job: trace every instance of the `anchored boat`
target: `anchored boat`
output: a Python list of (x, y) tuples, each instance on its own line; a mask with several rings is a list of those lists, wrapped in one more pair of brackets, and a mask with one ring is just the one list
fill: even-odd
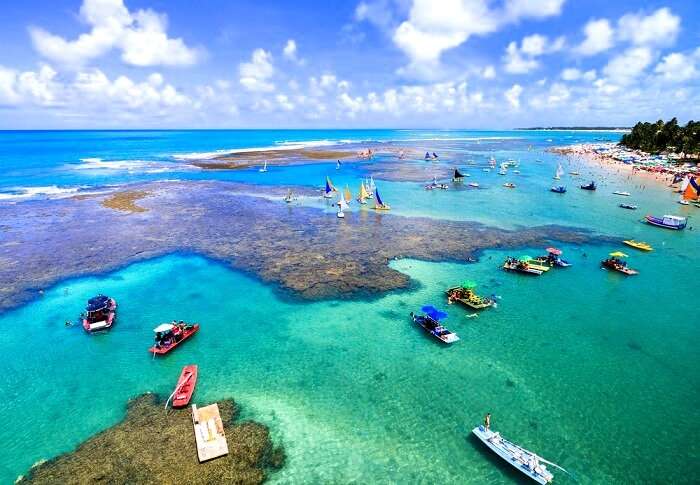
[(110, 329), (116, 318), (116, 312), (117, 304), (115, 299), (100, 294), (88, 300), (85, 312), (82, 319), (84, 329), (88, 332), (92, 332)]
[(507, 257), (503, 265), (503, 269), (507, 271), (511, 271), (518, 272), (525, 274), (535, 275), (539, 276), (549, 269), (538, 265), (534, 265), (529, 262), (529, 257), (527, 261), (523, 260), (524, 258), (519, 259), (511, 257)]
[(551, 192), (559, 193), (561, 194), (566, 193), (566, 187), (564, 186), (554, 186), (550, 188)]
[(172, 398), (172, 404), (173, 408), (179, 408), (187, 406), (190, 401), (196, 385), (198, 374), (198, 365), (188, 365), (183, 368), (175, 388), (173, 392), (166, 402), (166, 407), (167, 409), (167, 404)]
[(452, 180), (454, 181), (452, 182), (463, 182), (464, 178), (468, 175), (463, 174), (458, 170), (460, 169), (455, 168)]
[(584, 190), (595, 191), (597, 187), (594, 181), (589, 182), (591, 183), (585, 185), (581, 185), (580, 188)]
[(337, 192), (337, 190), (333, 185), (329, 177), (326, 177), (326, 180), (324, 192), (324, 197), (327, 198), (332, 198), (333, 196), (333, 192)]
[(500, 433), (489, 430), (482, 425), (473, 429), (472, 433), (484, 443), (489, 448), (511, 465), (530, 478), (541, 484), (545, 485), (551, 482), (554, 477), (552, 473), (548, 471), (544, 462), (558, 467), (558, 466), (541, 458), (536, 454), (517, 445), (501, 437)]
[(169, 352), (194, 335), (198, 331), (200, 327), (198, 323), (190, 324), (181, 321), (178, 323), (165, 323), (158, 326), (153, 330), (155, 333), (155, 344), (148, 350), (153, 354), (163, 355)]
[(626, 262), (621, 259), (622, 258), (628, 257), (628, 255), (624, 253), (618, 251), (616, 252), (610, 253), (610, 257), (606, 259), (601, 262), (601, 267), (615, 271), (623, 274), (627, 276), (636, 275), (639, 273), (635, 270), (628, 267)]
[(447, 299), (449, 304), (453, 302), (458, 302), (472, 309), (479, 310), (491, 307), (494, 305), (494, 300), (477, 295), (474, 291), (476, 285), (471, 283), (464, 283), (460, 286), (452, 287), (446, 290)]
[(643, 251), (651, 251), (653, 250), (652, 246), (645, 242), (638, 241), (632, 240), (624, 240), (623, 243), (627, 245)]
[(458, 336), (441, 325), (439, 320), (446, 318), (447, 314), (438, 310), (432, 306), (425, 306), (421, 308), (425, 315), (415, 315), (412, 311), (410, 314), (412, 321), (420, 326), (428, 333), (442, 342), (448, 344), (450, 344), (460, 340)]
[(623, 208), (631, 210), (635, 210), (639, 207), (637, 205), (620, 203), (618, 207)]
[(683, 217), (671, 215), (664, 215), (662, 218), (649, 215), (646, 215), (645, 219), (647, 223), (660, 227), (676, 230), (681, 230), (685, 228), (687, 224), (687, 219)]

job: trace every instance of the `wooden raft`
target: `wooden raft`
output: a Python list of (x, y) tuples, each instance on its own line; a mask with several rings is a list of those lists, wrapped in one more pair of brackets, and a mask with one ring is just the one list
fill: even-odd
[(199, 461), (201, 463), (228, 454), (228, 448), (223, 426), (219, 411), (217, 403), (200, 408), (192, 404), (192, 417)]

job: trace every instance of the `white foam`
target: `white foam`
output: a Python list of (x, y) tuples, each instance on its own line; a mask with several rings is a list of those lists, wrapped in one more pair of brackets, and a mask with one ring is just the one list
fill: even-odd
[(61, 187), (54, 185), (49, 186), (23, 187), (15, 187), (4, 192), (0, 192), (0, 200), (22, 200), (36, 198), (63, 198), (72, 196), (78, 192), (85, 193), (101, 193), (99, 192), (82, 192), (83, 187)]
[(144, 173), (161, 173), (175, 170), (179, 171), (184, 170), (192, 170), (195, 168), (187, 165), (175, 164), (171, 162), (163, 162), (143, 160), (112, 160), (106, 161), (100, 158), (82, 158), (80, 164), (70, 164), (69, 168), (77, 170), (98, 170), (121, 171)]
[(280, 141), (271, 146), (243, 148), (229, 149), (223, 149), (207, 152), (196, 152), (172, 155), (173, 158), (179, 160), (203, 160), (212, 159), (221, 156), (242, 153), (252, 153), (276, 150), (292, 150), (308, 148), (312, 148), (326, 146), (335, 146), (350, 143), (357, 143), (357, 141), (347, 140), (341, 140), (337, 141), (329, 140), (313, 140), (304, 142), (294, 141)]

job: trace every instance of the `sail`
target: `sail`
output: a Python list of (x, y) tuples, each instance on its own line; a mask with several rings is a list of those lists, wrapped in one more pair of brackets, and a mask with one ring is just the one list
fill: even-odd
[(327, 195), (331, 193), (332, 191), (331, 184), (330, 186), (329, 181), (327, 177), (325, 188), (325, 194)]
[(349, 203), (352, 200), (352, 196), (349, 188), (347, 184), (344, 191), (344, 195), (345, 201)]
[(685, 200), (696, 200), (700, 195), (700, 183), (697, 178), (688, 178), (688, 183), (683, 193), (682, 198)]
[(684, 192), (689, 184), (690, 182), (690, 178), (689, 176), (685, 176), (682, 181), (680, 188), (680, 192)]
[(376, 205), (380, 207), (385, 205), (383, 203), (383, 202), (380, 197), (379, 193), (377, 189), (375, 189), (375, 191)]
[(370, 182), (369, 187), (372, 191), (376, 189), (376, 186), (372, 176), (370, 176)]
[(455, 169), (454, 173), (454, 177), (452, 178), (457, 179), (464, 178), (464, 175), (460, 173), (458, 169)]
[(425, 155), (425, 157), (423, 158), (427, 159), (431, 158), (431, 157), (429, 152), (426, 152)]
[(561, 178), (561, 176), (565, 173), (561, 164), (559, 164), (556, 170), (555, 177), (553, 178), (557, 179)]
[(359, 197), (360, 201), (365, 201), (363, 200), (369, 197), (369, 195), (365, 187), (364, 183), (361, 182), (359, 193)]
[(349, 208), (349, 207), (342, 195), (339, 199), (337, 204), (339, 208), (339, 211), (343, 212), (342, 211)]
[(330, 189), (330, 191), (336, 192), (337, 190), (334, 186), (330, 178), (328, 177), (327, 176), (326, 181), (327, 193)]

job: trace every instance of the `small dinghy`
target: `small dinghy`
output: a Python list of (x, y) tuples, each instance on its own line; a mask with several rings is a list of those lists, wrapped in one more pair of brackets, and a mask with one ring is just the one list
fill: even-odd
[(589, 182), (591, 183), (585, 185), (581, 185), (580, 188), (584, 190), (595, 191), (597, 187), (594, 181)]
[(479, 188), (479, 184), (476, 182), (471, 182), (467, 185), (470, 187), (475, 188)]
[(265, 161), (263, 167), (259, 169), (259, 172), (263, 173), (267, 172), (267, 161)]
[(639, 207), (637, 205), (620, 203), (618, 207), (631, 210), (635, 210)]
[(447, 317), (447, 313), (438, 310), (432, 306), (425, 306), (421, 308), (425, 315), (415, 315), (412, 311), (410, 314), (412, 321), (420, 326), (428, 333), (443, 343), (450, 344), (460, 340), (458, 336), (441, 325), (439, 321)]
[(481, 425), (472, 430), (472, 433), (484, 443), (489, 448), (511, 465), (530, 478), (539, 483), (545, 485), (551, 482), (554, 477), (552, 473), (547, 470), (545, 463), (560, 467), (543, 459), (536, 454), (517, 445), (501, 437), (500, 433), (492, 431)]
[[(198, 374), (198, 365), (188, 365), (183, 368), (175, 388), (168, 400), (172, 399), (172, 404), (173, 408), (181, 408), (187, 406), (190, 401), (196, 385)], [(167, 400), (166, 402), (166, 409), (167, 407)]]
[(515, 188), (516, 186), (515, 184), (511, 182), (508, 182), (503, 184), (503, 187), (508, 188)]
[(564, 186), (552, 186), (550, 190), (555, 193), (559, 193), (561, 194), (566, 193), (566, 187)]
[(621, 252), (617, 251), (609, 254), (610, 257), (606, 259), (601, 262), (601, 268), (607, 269), (621, 273), (627, 276), (637, 275), (639, 272), (635, 270), (628, 267), (626, 262), (621, 259), (629, 256)]
[(653, 247), (647, 243), (646, 242), (631, 240), (624, 240), (623, 243), (627, 245), (643, 251), (652, 251)]
[(616, 195), (625, 196), (629, 196), (632, 195), (628, 192), (624, 191), (614, 191), (613, 194)]

